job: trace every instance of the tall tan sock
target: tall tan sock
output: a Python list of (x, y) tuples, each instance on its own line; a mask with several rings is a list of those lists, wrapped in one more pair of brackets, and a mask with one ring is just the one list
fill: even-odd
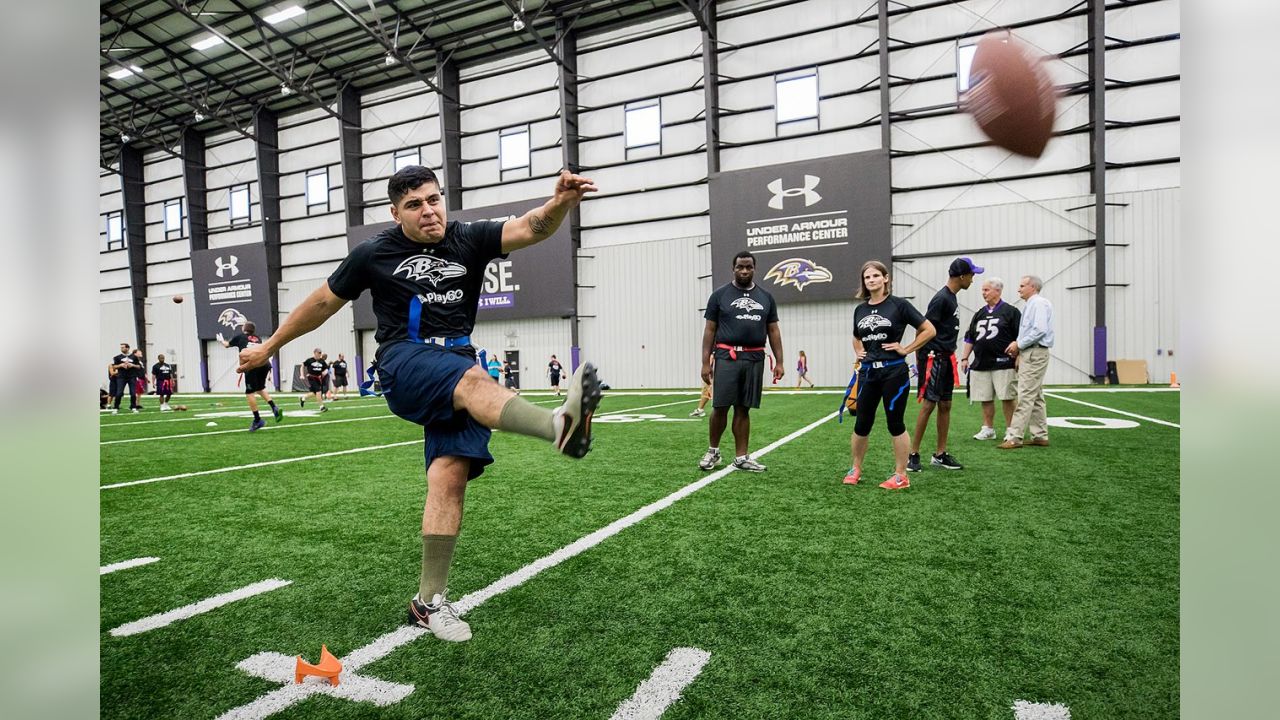
[(498, 428), (502, 430), (552, 441), (556, 440), (552, 419), (552, 410), (534, 405), (520, 397), (512, 397), (503, 407), (499, 417)]
[(428, 534), (423, 536), (422, 566), (419, 589), (419, 600), (430, 603), (435, 594), (444, 593), (458, 535), (438, 535)]

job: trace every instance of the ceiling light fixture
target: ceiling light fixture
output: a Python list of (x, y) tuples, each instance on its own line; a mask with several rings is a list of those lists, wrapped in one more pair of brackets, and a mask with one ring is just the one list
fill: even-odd
[(524, 22), (518, 13), (513, 14), (512, 28), (514, 32), (520, 32), (524, 30), (526, 26)]
[(225, 42), (223, 38), (216, 35), (210, 35), (192, 43), (191, 47), (199, 51), (204, 51), (221, 44)]
[(197, 110), (194, 113), (194, 118), (196, 122), (200, 122), (205, 119), (205, 115), (201, 111)]
[(131, 141), (131, 136), (124, 132), (121, 131), (120, 138), (123, 143), (127, 143)]
[(293, 88), (290, 87), (288, 83), (282, 82), (280, 87), (281, 89), (281, 94), (286, 96), (291, 94), (293, 92)]
[(384, 66), (392, 66), (398, 63), (399, 61), (390, 51), (385, 55), (384, 62)]
[(292, 18), (296, 17), (305, 13), (304, 9), (298, 5), (294, 4), (284, 8), (262, 18), (272, 25), (278, 24)]
[(109, 77), (118, 80), (122, 80), (132, 75), (138, 74), (142, 72), (141, 68), (136, 65), (131, 65), (127, 68), (119, 68), (108, 74)]

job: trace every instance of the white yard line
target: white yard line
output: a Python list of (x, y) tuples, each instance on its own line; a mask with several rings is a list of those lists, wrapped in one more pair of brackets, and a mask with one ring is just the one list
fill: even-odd
[(209, 612), (224, 605), (287, 586), (291, 581), (272, 578), (243, 587), (236, 590), (221, 594), (166, 612), (146, 617), (120, 626), (111, 630), (110, 634), (117, 637), (133, 635), (167, 626), (176, 622)]
[(696, 401), (696, 399), (688, 399), (678, 401), (619, 410), (595, 414), (598, 416), (602, 416), (629, 413), (650, 409), (690, 403)]
[(671, 650), (662, 663), (655, 668), (650, 677), (639, 685), (632, 697), (622, 703), (611, 717), (611, 720), (658, 720), (672, 704), (678, 700), (684, 690), (699, 675), (711, 656), (709, 652), (696, 648), (683, 647)]
[(140, 557), (107, 565), (100, 567), (100, 575), (104, 575), (121, 570), (128, 569), (158, 562), (160, 558), (154, 557)]
[(370, 451), (416, 444), (421, 444), (423, 440), (414, 440), (317, 454), (248, 464), (146, 479), (100, 486), (100, 490), (106, 490), (184, 478), (239, 471), (254, 468), (291, 463)]
[(1091, 387), (1087, 388), (1049, 388), (1051, 392), (1072, 393), (1174, 393), (1180, 392), (1180, 388), (1158, 387), (1154, 388), (1134, 387)]
[[(186, 433), (173, 435), (101, 441), (99, 445), (107, 445), (142, 442), (165, 440), (233, 433), (245, 433), (249, 432), (248, 428), (240, 428), (236, 429)], [(276, 431), (293, 428), (301, 428), (313, 426), (393, 418), (398, 416), (390, 414), (376, 416), (319, 421), (298, 422), (286, 424), (273, 424), (259, 430), (259, 432), (267, 430)]]
[(1016, 700), (1013, 706), (1015, 720), (1070, 720), (1071, 715), (1068, 707), (1062, 704), (1038, 703), (1021, 700)]
[[(495, 596), (515, 588), (539, 574), (591, 548), (610, 537), (666, 508), (732, 472), (730, 465), (680, 489), (497, 580), (486, 587), (460, 598), (454, 605), (460, 614), (465, 614)], [(217, 720), (257, 720), (281, 711), (319, 691), (322, 685), (306, 683), (300, 685), (291, 683), (267, 693), (255, 700), (224, 713)], [(354, 672), (429, 632), (418, 626), (402, 625), (342, 658), (344, 671)], [(753, 453), (754, 457), (760, 457), (796, 439), (836, 417), (838, 413), (830, 413)], [(293, 659), (279, 654), (286, 664)]]
[(1046, 392), (1045, 396), (1105, 411), (1136, 418), (1158, 424), (1180, 429), (1180, 424), (1153, 418), (1084, 401), (1058, 395), (1054, 393)]
[[(241, 413), (234, 417), (252, 418), (252, 413), (245, 405), (241, 411), (233, 408), (208, 406), (210, 407), (192, 408), (187, 411), (174, 411), (165, 413), (169, 416), (162, 419), (118, 422), (104, 422), (99, 424), (101, 429), (148, 424), (176, 422), (206, 421), (212, 418), (198, 416), (203, 413), (218, 412), (236, 412)], [(386, 409), (385, 404), (368, 404), (364, 406), (346, 405), (330, 405), (330, 410), (349, 410)], [(261, 412), (269, 415), (270, 411), (268, 407)], [(291, 416), (286, 409), (286, 418)], [(304, 417), (313, 417), (309, 415)]]

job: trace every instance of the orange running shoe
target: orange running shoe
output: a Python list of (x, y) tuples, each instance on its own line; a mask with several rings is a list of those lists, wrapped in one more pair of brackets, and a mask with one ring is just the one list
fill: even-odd
[(843, 479), (843, 484), (855, 485), (859, 482), (861, 475), (860, 469), (856, 467), (852, 467)]
[(896, 473), (884, 482), (880, 484), (881, 488), (893, 490), (910, 488), (910, 483), (905, 474), (900, 474)]

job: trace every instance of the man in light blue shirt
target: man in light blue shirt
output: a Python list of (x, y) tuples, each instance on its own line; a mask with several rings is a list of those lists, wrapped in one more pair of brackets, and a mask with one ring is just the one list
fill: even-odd
[(1018, 289), (1019, 295), (1025, 302), (1017, 339), (1006, 348), (1006, 353), (1017, 360), (1017, 404), (1003, 442), (998, 446), (1001, 450), (1022, 448), (1024, 434), (1030, 429), (1031, 439), (1027, 444), (1038, 446), (1049, 446), (1047, 418), (1043, 387), (1049, 360), (1049, 350), (1054, 345), (1053, 314), (1052, 304), (1039, 293), (1044, 285), (1039, 276), (1022, 276)]

